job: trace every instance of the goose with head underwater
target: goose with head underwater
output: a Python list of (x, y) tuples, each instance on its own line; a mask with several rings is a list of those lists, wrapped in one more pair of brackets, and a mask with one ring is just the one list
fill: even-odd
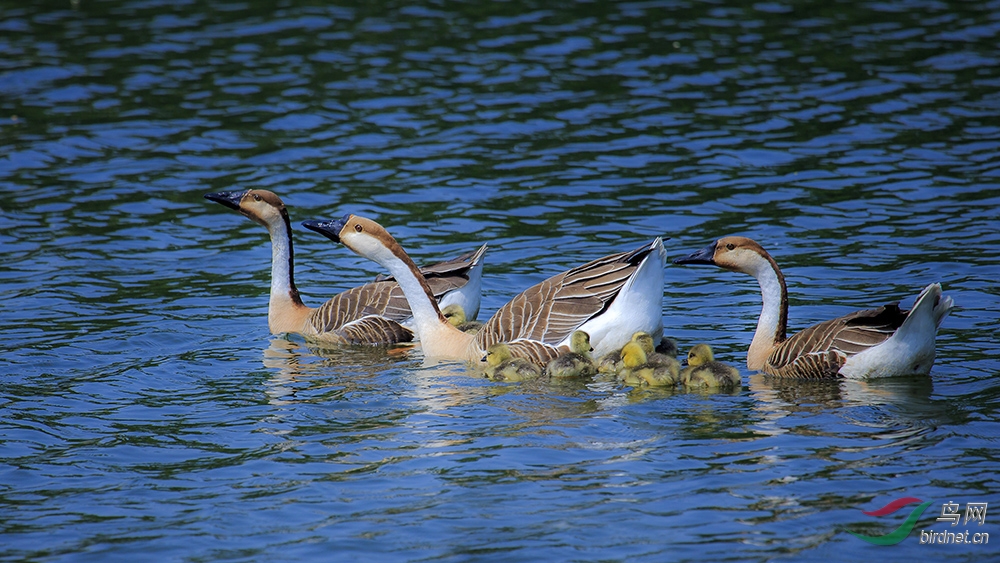
[(426, 280), (403, 249), (383, 227), (370, 219), (349, 214), (337, 221), (305, 221), (303, 225), (384, 266), (400, 284), (414, 314), (414, 325), (426, 358), (480, 361), (493, 343), (506, 342), (514, 356), (529, 359), (540, 366), (568, 350), (572, 332), (581, 329), (590, 335), (596, 356), (623, 345), (633, 333), (640, 330), (658, 334), (662, 332), (663, 277), (666, 257), (661, 238), (657, 238), (633, 251), (614, 254), (592, 261), (552, 277), (525, 290), (499, 309), (475, 335), (464, 333), (450, 325), (431, 296)]
[(940, 283), (930, 284), (919, 294), (910, 310), (901, 310), (896, 303), (856, 312), (811, 326), (786, 339), (788, 300), (785, 279), (775, 261), (757, 242), (745, 237), (724, 237), (696, 252), (673, 261), (677, 264), (707, 264), (755, 276), (760, 287), (763, 305), (756, 329), (747, 354), (747, 368), (780, 377), (811, 378), (869, 378), (929, 374), (935, 358), (935, 340), (937, 329), (953, 306), (952, 298), (943, 295)]
[[(303, 302), (295, 285), (291, 228), (287, 210), (281, 199), (269, 190), (252, 190), (209, 193), (203, 197), (235, 210), (267, 228), (270, 235), (272, 250), (272, 267), (268, 319), (271, 334), (296, 333), (320, 342), (352, 344), (388, 344), (413, 341), (412, 316), (402, 291), (396, 281), (377, 281), (347, 290), (335, 296), (317, 308), (308, 307)], [(477, 250), (454, 259), (429, 266), (423, 270), (435, 298), (445, 305), (453, 303), (461, 306), (464, 310), (478, 312), (480, 301), (482, 258), (486, 249), (484, 245)]]

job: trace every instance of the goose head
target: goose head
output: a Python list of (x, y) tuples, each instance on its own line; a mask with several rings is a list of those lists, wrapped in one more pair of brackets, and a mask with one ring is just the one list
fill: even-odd
[(336, 242), (342, 244), (359, 255), (373, 260), (385, 266), (391, 260), (401, 260), (407, 263), (412, 262), (398, 243), (382, 226), (372, 220), (351, 214), (346, 214), (339, 220), (311, 220), (301, 223), (307, 228), (319, 233)]
[(243, 191), (230, 191), (205, 194), (205, 198), (235, 210), (254, 221), (267, 227), (288, 222), (288, 216), (287, 211), (281, 199), (275, 194), (267, 190), (251, 189)]
[(585, 331), (577, 330), (572, 333), (570, 343), (570, 347), (571, 351), (582, 356), (589, 358), (593, 349), (591, 345), (589, 334)]
[(714, 361), (714, 355), (710, 346), (706, 344), (702, 343), (692, 347), (689, 352), (687, 358), (687, 362), (689, 366), (699, 366)]
[(714, 265), (732, 271), (749, 274), (756, 277), (764, 269), (776, 269), (773, 259), (756, 241), (745, 237), (731, 236), (721, 238), (709, 245), (687, 256), (673, 260), (675, 264), (701, 264)]

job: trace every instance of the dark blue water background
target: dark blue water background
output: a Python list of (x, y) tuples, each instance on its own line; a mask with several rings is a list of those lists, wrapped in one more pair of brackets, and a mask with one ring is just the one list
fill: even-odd
[[(438, 2), (434, 3), (65, 1), (0, 3), (0, 464), (0, 559), (37, 561), (490, 560), (718, 561), (987, 560), (995, 546), (920, 546), (918, 530), (999, 532), (996, 514), (952, 528), (936, 520), (943, 502), (1000, 502), (1000, 342), (1000, 1), (988, 2)], [(899, 300), (905, 307), (925, 284), (940, 281), (958, 305), (939, 333), (937, 362), (929, 378), (871, 382), (776, 382), (748, 373), (742, 364), (760, 306), (751, 278), (709, 268), (667, 266), (663, 322), (682, 347), (707, 340), (721, 359), (744, 369), (744, 387), (735, 393), (710, 395), (631, 390), (605, 382), (563, 386), (494, 384), (471, 376), (461, 364), (425, 365), (420, 352), (315, 348), (299, 338), (271, 337), (265, 328), (270, 251), (263, 228), (201, 197), (206, 191), (269, 188), (284, 197), (296, 226), (297, 283), (311, 305), (380, 273), (377, 267), (297, 225), (300, 220), (360, 213), (380, 220), (420, 262), (444, 259), (488, 241), (482, 318), (525, 287), (566, 268), (664, 235), (672, 259), (727, 234), (751, 235), (773, 253), (790, 281), (792, 330), (856, 309)], [(895, 547), (872, 546), (847, 533), (884, 534), (902, 523), (909, 508), (884, 518), (862, 515), (904, 495), (935, 501), (910, 537)]]

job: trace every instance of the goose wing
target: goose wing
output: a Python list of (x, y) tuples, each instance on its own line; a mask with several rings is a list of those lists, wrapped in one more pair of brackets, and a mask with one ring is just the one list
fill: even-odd
[(528, 360), (543, 368), (552, 360), (569, 351), (569, 349), (565, 347), (558, 348), (539, 341), (522, 339), (513, 341), (508, 343), (512, 356)]
[(878, 308), (862, 310), (806, 328), (777, 346), (768, 357), (764, 371), (780, 377), (819, 378), (836, 377), (840, 369), (849, 357), (882, 343), (891, 337), (906, 319), (908, 312), (899, 308), (897, 304), (889, 304)]
[(409, 342), (413, 340), (413, 332), (396, 322), (380, 316), (371, 315), (363, 317), (348, 323), (332, 332), (343, 338), (345, 343), (352, 344), (386, 345), (402, 342)]
[(643, 260), (657, 246), (648, 244), (636, 250), (609, 255), (587, 263), (552, 277), (525, 290), (497, 311), (482, 328), (475, 338), (482, 350), (497, 342), (512, 342), (520, 340), (527, 340), (554, 345), (564, 340), (581, 325), (603, 312), (617, 296)]
[(375, 314), (397, 323), (411, 316), (409, 307), (398, 284), (394, 282), (383, 281), (370, 283), (350, 289), (336, 295), (316, 309), (311, 316), (310, 322), (319, 334), (337, 331), (349, 323)]

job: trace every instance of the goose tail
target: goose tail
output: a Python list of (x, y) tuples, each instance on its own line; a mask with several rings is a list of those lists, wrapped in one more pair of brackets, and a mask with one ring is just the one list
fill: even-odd
[(954, 306), (954, 302), (951, 297), (943, 295), (942, 286), (938, 283), (932, 283), (923, 289), (916, 299), (914, 305), (908, 314), (906, 319), (898, 332), (904, 333), (915, 328), (913, 325), (925, 324), (929, 319), (933, 322), (934, 330), (938, 328)]

